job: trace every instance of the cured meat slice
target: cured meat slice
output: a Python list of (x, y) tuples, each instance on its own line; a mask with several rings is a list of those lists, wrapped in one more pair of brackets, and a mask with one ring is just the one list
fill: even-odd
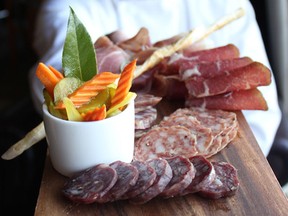
[(153, 107), (157, 105), (162, 99), (162, 97), (155, 96), (151, 94), (137, 94), (137, 96), (134, 103), (135, 109), (135, 113), (137, 113), (141, 111), (146, 109), (148, 107)]
[(195, 177), (193, 179), (190, 185), (182, 191), (180, 195), (184, 195), (192, 193), (195, 193), (202, 190), (202, 188), (204, 188), (211, 184), (214, 181), (215, 177), (215, 172), (214, 168), (210, 162), (202, 156), (194, 156), (188, 160), (190, 160), (190, 161), (193, 165), (196, 171)]
[(181, 65), (187, 62), (194, 62), (195, 64), (201, 62), (211, 62), (223, 59), (229, 59), (238, 58), (239, 56), (239, 50), (236, 46), (232, 44), (227, 45), (210, 49), (201, 50), (197, 51), (183, 50), (183, 52), (179, 52), (174, 54), (170, 57), (168, 57), (161, 61), (161, 62), (158, 66), (158, 70), (160, 74), (169, 75), (175, 74), (179, 74), (179, 70)]
[(139, 161), (133, 161), (131, 164), (137, 168), (139, 173), (139, 175), (136, 184), (129, 189), (120, 199), (130, 199), (140, 194), (149, 188), (154, 182), (156, 178), (156, 173), (154, 169), (148, 163)]
[(234, 69), (228, 72), (228, 71), (223, 75), (210, 78), (206, 79), (191, 79), (185, 80), (185, 84), (188, 90), (189, 95), (196, 97), (200, 97), (211, 96), (229, 92), (234, 91), (250, 89), (258, 87), (258, 86), (267, 85), (271, 83), (271, 74), (269, 69), (262, 64), (258, 62), (254, 62), (250, 64), (240, 68)]
[(198, 121), (196, 117), (192, 116), (180, 115), (176, 115), (178, 116), (164, 117), (164, 118), (159, 124), (160, 127), (166, 127), (176, 125), (183, 126), (190, 130), (191, 133), (196, 135), (197, 142), (196, 144), (196, 148), (198, 152), (198, 154), (205, 154), (206, 149), (212, 144), (213, 138), (212, 132), (211, 129), (206, 127), (202, 125), (200, 121)]
[(134, 157), (136, 160), (140, 160), (145, 161), (149, 159), (158, 158), (169, 158), (178, 155), (182, 155), (188, 157), (194, 156), (197, 152), (196, 147), (196, 136), (190, 133), (188, 129), (182, 126), (172, 126), (170, 127), (157, 127), (153, 128), (145, 134), (136, 142), (135, 146)]
[(210, 78), (221, 75), (225, 75), (226, 71), (228, 71), (242, 67), (252, 63), (252, 59), (251, 59), (247, 57), (242, 57), (244, 58), (227, 59), (214, 61), (212, 62), (202, 62), (195, 64), (195, 62), (186, 62), (182, 64), (181, 65), (179, 69), (179, 73), (182, 80), (186, 80), (193, 77)]
[(145, 129), (150, 128), (157, 118), (157, 109), (152, 107), (146, 107), (146, 109), (139, 112), (135, 113), (135, 129)]
[(118, 177), (116, 182), (112, 188), (103, 196), (99, 199), (98, 198), (97, 202), (101, 203), (113, 201), (117, 200), (133, 186), (135, 185), (138, 179), (139, 173), (137, 168), (129, 163), (127, 163), (120, 161), (116, 161), (112, 163), (109, 166), (116, 170), (117, 174)]
[(168, 184), (172, 178), (173, 175), (172, 170), (169, 164), (166, 160), (159, 158), (155, 158), (157, 159), (152, 159), (146, 162), (150, 165), (155, 169), (156, 173), (156, 178), (152, 186), (150, 186), (147, 190), (133, 198), (132, 197), (131, 203), (136, 204), (144, 204), (158, 195), (163, 191)]
[(64, 195), (69, 199), (75, 202), (88, 204), (95, 202), (102, 197), (113, 187), (117, 180), (117, 174), (115, 170), (108, 165), (104, 164), (99, 164), (80, 173), (72, 178), (67, 180), (62, 191)]
[(186, 158), (181, 156), (177, 156), (172, 158), (166, 159), (172, 169), (173, 175), (172, 179), (170, 181), (164, 190), (160, 195), (166, 198), (172, 197), (177, 195), (183, 191), (184, 189), (190, 185), (194, 177), (196, 172), (194, 167), (192, 163)]
[(201, 196), (213, 199), (218, 199), (218, 198), (230, 196), (235, 194), (239, 187), (239, 183), (237, 171), (231, 164), (224, 162), (211, 162), (214, 167), (216, 175), (214, 181), (205, 187), (203, 187), (199, 193)]
[(129, 39), (129, 38), (124, 32), (120, 30), (117, 30), (112, 32), (108, 34), (105, 35), (115, 44), (117, 44), (121, 42)]
[(218, 95), (208, 97), (198, 98), (190, 97), (186, 99), (185, 104), (186, 107), (201, 107), (209, 109), (216, 109), (229, 110), (231, 111), (236, 110), (234, 111), (241, 110), (267, 110), (268, 108), (266, 101), (261, 92), (256, 88), (252, 89), (235, 91)]

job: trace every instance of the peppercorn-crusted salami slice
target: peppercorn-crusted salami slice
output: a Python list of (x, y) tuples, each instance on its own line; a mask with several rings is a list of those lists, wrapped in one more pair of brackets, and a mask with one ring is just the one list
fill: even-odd
[(157, 159), (152, 159), (146, 162), (150, 165), (155, 169), (156, 173), (156, 178), (152, 186), (151, 186), (146, 190), (142, 193), (131, 199), (131, 203), (136, 204), (143, 204), (147, 202), (161, 193), (165, 188), (172, 178), (173, 175), (172, 170), (167, 160), (159, 158), (155, 158)]
[(212, 130), (202, 125), (200, 121), (198, 121), (196, 117), (192, 116), (188, 116), (184, 114), (182, 115), (181, 116), (179, 112), (179, 115), (166, 117), (159, 123), (160, 128), (162, 126), (166, 127), (170, 126), (177, 125), (185, 127), (190, 130), (191, 134), (195, 134), (197, 140), (196, 147), (198, 154), (205, 154), (206, 149), (212, 144), (213, 139)]
[(102, 197), (113, 187), (117, 180), (117, 174), (115, 170), (108, 165), (104, 164), (99, 164), (80, 173), (66, 182), (63, 189), (63, 194), (69, 199), (75, 202), (81, 203), (85, 203), (87, 204), (95, 202)]
[(140, 160), (145, 161), (149, 159), (158, 158), (168, 158), (172, 157), (176, 155), (180, 155), (188, 157), (188, 158), (197, 154), (196, 143), (196, 136), (191, 133), (190, 130), (182, 126), (173, 126), (169, 127), (157, 127), (153, 128), (145, 134), (136, 142), (135, 147), (134, 156), (135, 160)]
[(193, 165), (196, 171), (195, 176), (192, 181), (190, 185), (185, 189), (184, 190), (180, 195), (184, 195), (197, 192), (201, 190), (204, 187), (208, 187), (206, 186), (212, 183), (210, 182), (213, 182), (215, 178), (215, 172), (214, 168), (210, 162), (202, 156), (194, 156), (189, 159), (190, 161)]
[(204, 188), (203, 186), (200, 192), (199, 190), (199, 195), (209, 198), (214, 199), (218, 199), (218, 198), (230, 196), (235, 194), (235, 193), (239, 187), (239, 183), (237, 171), (234, 166), (228, 163), (224, 162), (211, 162), (215, 170), (216, 175), (214, 181), (208, 185), (207, 184)]
[(122, 199), (130, 199), (134, 197), (148, 189), (154, 182), (156, 178), (156, 173), (154, 169), (148, 163), (140, 161), (134, 161), (130, 163), (137, 168), (139, 173), (139, 175), (136, 184), (129, 189), (121, 198)]
[(160, 195), (166, 198), (172, 197), (177, 195), (181, 193), (184, 189), (190, 185), (192, 181), (195, 176), (195, 169), (192, 163), (186, 158), (181, 156), (177, 156), (172, 158), (166, 159), (169, 164), (171, 168), (173, 173), (173, 177), (164, 190)]
[(138, 179), (139, 173), (137, 168), (129, 163), (127, 163), (120, 161), (116, 161), (112, 163), (109, 166), (116, 170), (117, 174), (118, 177), (116, 182), (112, 188), (103, 196), (97, 201), (97, 202), (101, 203), (113, 201), (117, 200), (133, 186), (135, 185)]
[(146, 109), (144, 109), (141, 111), (137, 113), (135, 113), (135, 129), (146, 129), (151, 127), (157, 118), (157, 112), (156, 108), (150, 107), (146, 107)]

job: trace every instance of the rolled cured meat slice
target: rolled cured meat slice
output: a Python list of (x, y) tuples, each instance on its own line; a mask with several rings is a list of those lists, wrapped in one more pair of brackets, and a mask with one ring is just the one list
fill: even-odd
[(117, 174), (118, 177), (116, 182), (112, 188), (103, 196), (99, 199), (98, 198), (97, 202), (102, 203), (109, 202), (117, 200), (133, 186), (135, 185), (138, 179), (139, 173), (137, 168), (129, 163), (127, 163), (120, 161), (116, 161), (112, 163), (109, 166), (116, 170)]
[(124, 194), (122, 196), (120, 199), (130, 199), (140, 194), (149, 188), (154, 182), (156, 178), (156, 173), (154, 169), (148, 163), (139, 161), (133, 161), (131, 164), (137, 168), (139, 173), (139, 175), (136, 184), (133, 186)]
[(224, 162), (211, 162), (214, 167), (216, 175), (214, 181), (210, 184), (205, 187), (203, 187), (199, 193), (201, 196), (213, 199), (218, 199), (218, 198), (230, 196), (235, 194), (239, 187), (239, 181), (237, 171), (235, 167), (228, 163)]
[(163, 197), (167, 198), (175, 196), (181, 193), (187, 187), (190, 185), (194, 177), (196, 172), (194, 167), (192, 163), (186, 158), (181, 156), (177, 156), (172, 158), (166, 159), (169, 164), (171, 168), (173, 173), (173, 177), (164, 190), (160, 195)]
[(158, 158), (168, 158), (172, 157), (176, 155), (182, 155), (188, 157), (193, 156), (197, 154), (196, 143), (196, 135), (191, 134), (190, 130), (182, 126), (173, 126), (169, 127), (157, 127), (153, 128), (143, 135), (141, 137), (135, 144), (134, 156), (135, 160), (140, 160), (145, 161), (149, 159)]
[(113, 168), (106, 164), (99, 164), (80, 173), (66, 182), (62, 191), (64, 195), (69, 199), (75, 202), (87, 204), (97, 202), (98, 199), (100, 199), (113, 187), (117, 180), (117, 173)]
[(223, 75), (205, 79), (192, 79), (185, 80), (185, 84), (188, 91), (189, 95), (197, 98), (210, 96), (217, 95), (233, 91), (246, 90), (255, 88), (259, 86), (269, 85), (271, 82), (271, 73), (269, 69), (261, 63), (258, 62), (254, 62), (250, 64), (240, 68), (235, 69), (228, 71)]
[(195, 192), (201, 191), (201, 189), (206, 187), (214, 181), (215, 177), (215, 172), (214, 168), (210, 162), (202, 156), (194, 156), (189, 159), (190, 161), (193, 165), (196, 171), (195, 176), (192, 181), (190, 185), (183, 190), (179, 195), (184, 195), (192, 193), (197, 193)]
[(155, 169), (156, 173), (156, 178), (153, 184), (146, 190), (142, 193), (131, 199), (130, 202), (134, 204), (144, 204), (158, 195), (163, 191), (172, 178), (173, 175), (172, 170), (169, 164), (166, 160), (159, 158), (155, 159), (152, 159), (146, 162), (150, 165)]

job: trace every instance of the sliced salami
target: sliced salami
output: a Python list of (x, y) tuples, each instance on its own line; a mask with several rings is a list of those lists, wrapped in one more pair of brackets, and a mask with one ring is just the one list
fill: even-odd
[(146, 129), (151, 127), (157, 118), (157, 112), (156, 108), (150, 107), (146, 107), (146, 109), (141, 111), (137, 113), (135, 113), (135, 129)]
[(131, 164), (120, 161), (116, 161), (112, 163), (109, 166), (116, 170), (117, 174), (118, 177), (116, 182), (112, 188), (103, 196), (97, 201), (100, 203), (109, 202), (117, 200), (133, 186), (135, 185), (138, 179), (139, 173), (137, 168)]
[(166, 159), (168, 162), (171, 168), (172, 168), (173, 176), (171, 180), (164, 190), (160, 195), (163, 197), (167, 198), (175, 196), (182, 192), (184, 189), (190, 185), (192, 181), (195, 176), (196, 171), (192, 163), (186, 158), (181, 156), (177, 156), (172, 158)]
[(144, 110), (148, 107), (153, 107), (157, 105), (162, 99), (162, 97), (155, 96), (151, 94), (147, 94), (141, 93), (143, 94), (137, 94), (137, 97), (135, 99), (135, 104), (134, 102), (135, 108), (135, 113), (139, 113), (137, 112)]
[(156, 173), (156, 178), (152, 186), (150, 186), (147, 190), (140, 194), (130, 200), (132, 204), (143, 204), (147, 202), (161, 193), (165, 188), (172, 178), (173, 175), (172, 170), (169, 164), (166, 160), (159, 158), (155, 159), (152, 159), (146, 162), (150, 165), (155, 169)]
[(145, 134), (136, 142), (135, 147), (134, 156), (135, 160), (140, 160), (145, 161), (149, 159), (158, 158), (168, 158), (172, 157), (176, 155), (182, 155), (188, 158), (197, 154), (196, 143), (196, 135), (191, 134), (190, 130), (182, 126), (172, 126), (170, 127), (155, 127), (150, 130)]
[(156, 173), (154, 169), (148, 163), (139, 161), (133, 161), (131, 164), (137, 168), (139, 173), (139, 175), (136, 184), (129, 189), (121, 198), (122, 199), (130, 199), (140, 194), (149, 188), (154, 182), (156, 178)]
[(199, 193), (201, 196), (213, 199), (218, 199), (218, 198), (230, 196), (235, 194), (239, 187), (239, 182), (237, 174), (237, 170), (231, 164), (224, 162), (211, 162), (215, 170), (216, 175), (214, 181), (210, 184), (205, 187), (203, 187)]
[(88, 204), (90, 203), (97, 202), (102, 197), (113, 187), (117, 180), (117, 175), (116, 170), (108, 165), (104, 164), (100, 164), (95, 166), (80, 173), (66, 182), (63, 189), (63, 194), (69, 199), (75, 202)]
[(170, 126), (177, 125), (185, 127), (190, 130), (191, 134), (195, 134), (197, 140), (196, 147), (198, 154), (205, 154), (207, 148), (212, 144), (213, 138), (212, 132), (211, 129), (204, 126), (201, 123), (196, 117), (192, 116), (188, 116), (184, 114), (182, 115), (181, 116), (179, 112), (179, 115), (166, 117), (159, 123), (160, 128), (162, 126), (166, 127)]
[(182, 191), (180, 195), (184, 195), (192, 193), (195, 193), (202, 190), (202, 188), (204, 188), (206, 187), (214, 181), (215, 177), (215, 172), (214, 168), (210, 162), (202, 156), (195, 156), (189, 159), (190, 161), (193, 165), (196, 171), (195, 176), (192, 181), (190, 185), (185, 189)]

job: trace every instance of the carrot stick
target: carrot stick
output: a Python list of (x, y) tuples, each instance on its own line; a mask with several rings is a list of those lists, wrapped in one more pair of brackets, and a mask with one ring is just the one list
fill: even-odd
[(98, 107), (91, 111), (89, 111), (83, 115), (83, 120), (86, 121), (96, 121), (101, 120), (106, 118), (106, 106), (105, 104), (100, 107), (100, 108)]
[(54, 74), (54, 75), (60, 79), (64, 78), (63, 74), (57, 70), (57, 69), (50, 65), (48, 67)]
[(121, 74), (115, 94), (111, 101), (111, 107), (113, 107), (123, 101), (127, 95), (132, 85), (133, 78), (134, 74), (134, 71), (136, 67), (136, 62), (137, 60), (135, 59), (126, 66), (125, 67)]
[[(112, 83), (118, 78), (119, 78), (119, 74), (115, 74), (111, 72), (103, 72), (101, 73), (96, 75), (90, 80), (86, 82), (72, 93), (68, 97), (73, 103), (76, 108), (78, 108), (83, 105), (87, 103), (101, 91), (105, 89), (108, 85)], [(57, 104), (55, 108), (60, 109), (65, 108), (65, 106), (62, 101)]]
[(41, 82), (47, 90), (51, 97), (54, 97), (54, 95), (53, 91), (55, 86), (62, 78), (59, 77), (59, 75), (55, 75), (53, 71), (48, 67), (44, 64), (40, 62), (36, 70), (36, 75)]

